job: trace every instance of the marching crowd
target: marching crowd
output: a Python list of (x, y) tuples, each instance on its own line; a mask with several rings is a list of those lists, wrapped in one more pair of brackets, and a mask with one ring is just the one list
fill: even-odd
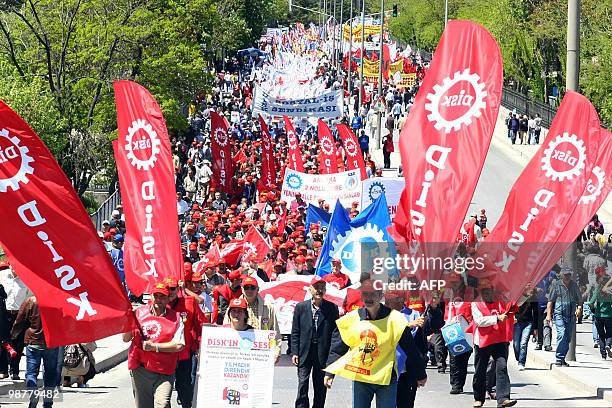
[[(141, 329), (123, 334), (123, 341), (131, 343), (128, 362), (137, 407), (169, 407), (173, 388), (177, 391), (179, 404), (187, 408), (193, 403), (201, 328), (205, 325), (223, 325), (238, 330), (261, 329), (275, 331), (277, 360), (280, 355), (282, 341), (288, 341), (288, 353), (297, 369), (296, 407), (322, 407), (337, 374), (353, 378), (353, 408), (369, 407), (375, 395), (378, 407), (413, 407), (417, 390), (427, 384), (426, 364), (432, 363), (440, 374), (450, 371), (450, 394), (464, 393), (469, 357), (474, 354), (474, 407), (482, 406), (487, 396), (503, 407), (513, 406), (507, 364), (510, 341), (519, 366), (524, 369), (530, 336), (537, 338), (537, 347), (552, 351), (551, 326), (556, 326), (556, 364), (563, 367), (574, 323), (588, 312), (593, 318), (593, 339), (603, 358), (612, 358), (612, 299), (608, 290), (612, 265), (612, 234), (605, 240), (603, 226), (595, 217), (580, 240), (581, 272), (574, 276), (571, 270), (556, 267), (520, 305), (495, 301), (490, 283), (451, 272), (445, 275), (448, 287), (426, 299), (416, 291), (377, 291), (370, 274), (363, 273), (359, 282), (353, 282), (341, 271), (340, 260), (332, 260), (332, 272), (324, 277), (315, 276), (315, 265), (327, 231), (318, 225), (305, 225), (307, 204), (298, 193), (294, 201), (286, 202), (279, 197), (287, 155), (287, 140), (282, 121), (273, 121), (268, 125), (275, 144), (274, 158), (278, 171), (275, 188), (260, 188), (261, 129), (249, 112), (254, 82), (237, 80), (236, 71), (219, 71), (213, 91), (196, 99), (190, 110), (190, 130), (186, 134), (171, 136), (180, 237), (184, 261), (183, 280), (167, 279), (154, 285), (149, 302), (130, 294)], [(82, 387), (95, 375), (94, 343), (47, 349), (36, 300), (4, 260), (0, 265), (0, 341), (0, 378), (19, 380), (19, 363), (24, 347), (27, 361), (26, 385), (34, 389), (42, 360), (45, 387), (70, 386), (74, 379)], [(400, 129), (418, 88), (401, 91), (387, 83), (384, 96), (369, 98), (351, 119), (347, 112), (341, 120), (354, 128), (365, 158), (368, 176), (382, 176), (382, 170), (372, 158), (364, 126), (375, 122), (371, 116), (381, 109), (388, 115), (384, 168), (389, 168), (395, 127)], [(260, 282), (280, 280), (289, 275), (311, 275), (309, 290), (312, 298), (296, 305), (290, 338), (282, 339), (273, 305), (266, 302), (259, 293)], [(217, 190), (212, 180), (210, 111), (221, 113), (229, 121), (236, 171), (230, 195)], [(99, 232), (121, 279), (125, 283), (122, 246), (127, 232), (122, 207), (118, 206)], [(224, 249), (233, 241), (242, 239), (252, 227), (271, 247), (264, 259), (234, 258)], [(316, 127), (306, 121), (295, 123), (307, 173), (318, 173), (318, 147)], [(473, 352), (449, 353), (441, 328), (461, 320), (468, 324), (474, 340)], [(329, 284), (348, 291), (342, 307), (324, 299)], [(346, 81), (324, 60), (320, 75), (330, 75), (329, 87)], [(484, 209), (481, 216), (473, 215), (479, 238), (487, 231)], [(344, 153), (340, 141), (336, 144), (339, 169), (344, 168)], [(515, 117), (508, 124), (514, 138), (524, 139), (520, 126), (514, 131)], [(309, 403), (308, 392), (310, 380), (314, 390), (314, 403)], [(538, 143), (536, 127), (532, 133), (528, 125), (529, 139)], [(160, 328), (155, 336), (143, 329), (152, 325)], [(351, 217), (358, 215), (358, 202), (349, 209)], [(320, 199), (319, 207), (329, 211), (330, 204)], [(478, 298), (479, 302), (463, 303), (462, 298)], [(44, 407), (52, 406), (53, 400), (44, 398)], [(203, 384), (212, 380), (203, 373)], [(359, 371), (367, 365), (369, 373)]]

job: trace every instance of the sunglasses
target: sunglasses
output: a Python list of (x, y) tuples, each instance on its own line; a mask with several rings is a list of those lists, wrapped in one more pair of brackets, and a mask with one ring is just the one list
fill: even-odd
[(171, 291), (173, 291), (177, 290), (177, 287), (169, 287), (167, 288)]
[(246, 290), (256, 290), (257, 288), (257, 286), (251, 285), (245, 285), (243, 288)]

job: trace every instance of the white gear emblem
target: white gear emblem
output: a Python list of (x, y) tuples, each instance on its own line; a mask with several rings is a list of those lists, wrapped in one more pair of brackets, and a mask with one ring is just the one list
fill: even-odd
[(257, 255), (257, 249), (255, 245), (250, 242), (244, 242), (243, 245), (243, 251), (245, 259), (249, 259), (252, 255), (253, 256)]
[(270, 150), (271, 148), (271, 141), (269, 136), (263, 133), (262, 138), (263, 145), (266, 150)]
[(236, 248), (238, 244), (237, 244), (234, 242), (229, 242), (220, 252), (221, 256), (225, 256), (231, 253)]
[[(148, 170), (154, 167), (158, 155), (161, 151), (160, 148), (161, 142), (157, 134), (149, 123), (141, 119), (136, 119), (128, 129), (128, 133), (126, 137), (126, 141), (125, 148), (127, 152), (127, 157), (133, 166), (140, 170)], [(142, 160), (136, 157), (134, 153), (135, 147), (137, 151), (146, 147), (151, 147), (151, 156), (146, 160)], [(146, 140), (134, 141), (133, 139), (138, 130), (144, 131), (148, 136), (150, 144), (146, 144)]]
[(142, 328), (145, 335), (148, 339), (157, 339), (161, 333), (161, 325), (159, 322), (155, 321), (147, 321), (142, 324)]
[(595, 166), (592, 172), (597, 182), (596, 186), (593, 182), (593, 178), (589, 179), (587, 186), (585, 189), (585, 193), (590, 193), (588, 194), (583, 194), (579, 201), (579, 204), (588, 204), (595, 201), (596, 199), (601, 193), (604, 187), (606, 174), (599, 166)]
[(290, 130), (290, 131), (287, 132), (288, 146), (292, 149), (297, 149), (298, 147), (298, 143), (297, 138), (295, 132)]
[[(562, 136), (558, 135), (553, 141), (549, 142), (548, 148), (544, 152), (544, 156), (541, 160), (542, 164), (542, 170), (545, 171), (545, 175), (553, 180), (558, 181), (570, 180), (579, 175), (581, 170), (584, 169), (586, 160), (586, 149), (582, 140), (579, 140), (576, 135), (564, 132)], [(568, 143), (575, 147), (578, 154), (577, 158), (571, 156), (571, 152), (565, 152), (557, 151), (556, 148), (563, 143)], [(553, 169), (551, 161), (553, 158), (564, 162), (573, 167), (568, 170), (562, 171), (557, 171)]]
[(345, 140), (345, 150), (349, 156), (353, 157), (357, 156), (358, 152), (357, 146), (355, 142), (351, 139), (350, 138)]
[[(339, 234), (333, 242), (331, 248), (330, 255), (334, 258), (340, 258), (343, 272), (347, 274), (352, 282), (357, 282), (361, 273), (361, 268), (362, 254), (361, 245), (365, 243), (368, 244), (380, 244), (385, 242), (384, 233), (376, 225), (367, 223), (363, 226), (351, 229), (343, 234)], [(381, 248), (377, 248), (379, 252)], [(381, 255), (377, 253), (375, 256)]]
[(326, 155), (333, 155), (333, 150), (334, 144), (330, 137), (326, 135), (321, 138), (321, 148)]
[(219, 146), (224, 147), (228, 144), (228, 139), (226, 131), (220, 127), (216, 129), (214, 133), (214, 137), (216, 141)]
[[(474, 117), (479, 118), (482, 114), (482, 110), (486, 108), (485, 98), (487, 94), (484, 83), (479, 82), (481, 78), (476, 74), (470, 74), (469, 68), (462, 72), (458, 71), (454, 73), (453, 78), (446, 77), (443, 81), (442, 85), (436, 84), (433, 88), (434, 92), (427, 95), (429, 102), (425, 104), (425, 109), (430, 112), (427, 117), (430, 122), (434, 122), (434, 127), (438, 130), (444, 128), (445, 133), (449, 133), (453, 130), (458, 131), (462, 125), (467, 125), (471, 124)], [(475, 97), (467, 95), (455, 95), (456, 101), (450, 101), (454, 96), (448, 97), (442, 101), (443, 96), (456, 84), (462, 81), (467, 81), (472, 87), (475, 93)], [(451, 104), (451, 106), (461, 105), (470, 107), (463, 115), (453, 120), (446, 120), (440, 113), (440, 105)]]
[(17, 191), (20, 187), (20, 183), (25, 184), (29, 183), (28, 174), (33, 174), (34, 169), (29, 165), (35, 161), (29, 154), (29, 149), (25, 146), (20, 146), (20, 139), (16, 137), (11, 137), (6, 129), (2, 129), (0, 132), (0, 137), (5, 138), (12, 143), (13, 147), (5, 149), (1, 158), (4, 162), (16, 158), (18, 154), (21, 159), (21, 163), (19, 169), (16, 174), (5, 179), (0, 179), (0, 192), (7, 192), (9, 186), (13, 191)]

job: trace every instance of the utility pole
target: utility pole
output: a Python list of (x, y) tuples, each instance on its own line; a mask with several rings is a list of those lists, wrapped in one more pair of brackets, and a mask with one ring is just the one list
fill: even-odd
[[(384, 36), (384, 0), (381, 0), (380, 7), (380, 18), (379, 59), (379, 66), (378, 89), (378, 97), (381, 98), (382, 97), (383, 87), (382, 83), (383, 79), (383, 58)], [(376, 144), (378, 148), (380, 148), (382, 139), (382, 117), (384, 109), (378, 112), (378, 117), (377, 142)]]
[[(348, 74), (348, 86), (349, 94), (352, 95), (352, 49), (353, 27), (353, 6), (354, 0), (349, 0), (351, 1), (350, 8), (350, 20), (349, 29), (350, 31), (349, 36), (348, 69), (347, 68)], [(349, 97), (350, 102), (350, 96)]]
[(359, 105), (358, 109), (361, 109), (363, 100), (362, 90), (364, 85), (364, 71), (365, 49), (365, 0), (362, 0), (362, 4), (361, 27), (361, 47), (360, 70), (360, 78), (359, 101)]
[[(339, 36), (339, 55), (338, 62), (337, 66), (338, 66), (337, 70), (338, 74), (338, 76), (342, 69), (342, 68), (344, 49), (344, 45), (343, 26), (344, 22), (343, 17), (343, 8), (344, 0), (340, 0), (341, 4), (340, 5), (340, 13)], [(341, 88), (344, 90), (344, 87)]]
[(336, 55), (336, 49), (337, 51), (336, 44), (336, 22), (337, 24), (336, 15), (336, 0), (333, 0), (333, 18), (332, 31), (333, 29), (332, 36), (332, 64), (330, 65), (334, 66), (335, 65), (337, 60)]
[(445, 19), (444, 21), (445, 29), (448, 21), (448, 0), (445, 0)]
[[(566, 75), (566, 90), (578, 91), (579, 87), (580, 51), (580, 0), (568, 0), (567, 46)], [(576, 280), (577, 274), (577, 245), (575, 240), (571, 245), (566, 253), (566, 257), (569, 262), (573, 272), (573, 279)], [(569, 349), (566, 358), (569, 361), (576, 361), (576, 321), (573, 328)]]

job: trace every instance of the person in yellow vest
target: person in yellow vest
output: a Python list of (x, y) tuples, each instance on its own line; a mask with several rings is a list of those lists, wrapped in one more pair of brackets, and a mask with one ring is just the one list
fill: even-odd
[(400, 346), (406, 354), (406, 369), (414, 373), (419, 387), (424, 386), (427, 380), (424, 360), (417, 348), (406, 318), (399, 312), (380, 303), (383, 293), (378, 283), (371, 279), (362, 281), (360, 289), (362, 300), (365, 306), (350, 312), (336, 321), (337, 326), (332, 336), (332, 343), (324, 380), (325, 387), (332, 388), (334, 376), (338, 375), (353, 380), (353, 408), (369, 408), (375, 395), (377, 408), (396, 408), (396, 402), (398, 371), (396, 356), (396, 346)]

